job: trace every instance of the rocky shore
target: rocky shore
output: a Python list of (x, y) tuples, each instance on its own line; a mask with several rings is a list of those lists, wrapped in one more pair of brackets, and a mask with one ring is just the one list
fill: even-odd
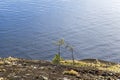
[[(99, 66), (84, 66), (86, 65), (80, 66), (66, 65), (67, 61), (64, 61), (60, 64), (62, 65), (58, 65), (51, 63), (53, 62), (38, 60), (31, 60), (21, 59), (10, 57), (6, 58), (1, 58), (0, 61), (0, 80), (120, 80), (120, 72), (118, 71), (119, 72), (107, 70), (106, 66), (104, 66), (106, 69), (106, 70), (99, 68), (97, 67)], [(93, 60), (82, 60), (82, 62), (87, 62), (85, 63), (89, 64), (93, 62), (95, 61)], [(120, 64), (111, 63), (111, 65), (118, 65)], [(101, 65), (102, 63), (106, 63), (108, 62), (100, 61)], [(118, 68), (120, 68), (119, 65)], [(92, 65), (94, 65), (93, 63)], [(66, 63), (63, 63), (64, 62)], [(110, 65), (110, 62), (109, 63)]]

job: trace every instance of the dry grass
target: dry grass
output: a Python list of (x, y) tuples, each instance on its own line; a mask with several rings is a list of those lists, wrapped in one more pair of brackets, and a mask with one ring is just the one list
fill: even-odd
[(79, 73), (78, 72), (74, 70), (69, 70), (71, 71), (64, 71), (63, 74), (68, 75), (80, 76), (79, 75)]
[[(75, 60), (75, 64), (72, 66), (79, 67), (94, 67), (100, 70), (108, 71), (117, 72), (115, 73), (120, 73), (120, 64), (114, 64), (116, 63), (112, 64), (114, 63), (109, 63), (108, 65), (108, 62), (104, 62), (100, 61), (97, 60), (97, 61), (88, 62), (84, 61), (80, 60), (82, 61)], [(60, 62), (62, 63), (60, 64), (65, 65), (72, 65), (72, 60), (65, 60)]]

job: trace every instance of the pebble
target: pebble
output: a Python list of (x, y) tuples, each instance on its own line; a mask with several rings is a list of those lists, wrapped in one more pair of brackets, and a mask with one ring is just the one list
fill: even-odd
[(36, 69), (38, 68), (34, 66), (33, 68)]
[(66, 77), (64, 77), (63, 80), (71, 80)]
[[(40, 75), (39, 80), (48, 80), (48, 77), (42, 76), (41, 77)], [(37, 78), (38, 78), (38, 77), (37, 76)]]
[(2, 77), (0, 77), (0, 80), (4, 80), (4, 78)]
[(48, 80), (48, 77), (42, 76), (44, 79), (44, 80)]
[(24, 75), (29, 76), (31, 74), (26, 74)]
[(41, 70), (44, 70), (46, 68), (44, 67), (40, 67)]

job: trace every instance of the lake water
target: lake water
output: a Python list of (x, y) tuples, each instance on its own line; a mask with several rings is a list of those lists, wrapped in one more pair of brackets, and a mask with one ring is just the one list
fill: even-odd
[[(95, 58), (111, 61), (114, 61), (119, 62), (120, 60), (120, 0), (0, 0), (0, 57), (3, 57), (12, 56), (24, 58), (39, 59), (51, 60), (53, 57), (57, 52), (57, 47), (54, 43), (58, 40), (62, 38), (64, 38), (66, 42), (74, 46), (74, 50), (75, 50), (74, 54), (76, 59)], [(68, 50), (62, 49), (62, 55), (64, 58), (71, 59), (71, 54)]]

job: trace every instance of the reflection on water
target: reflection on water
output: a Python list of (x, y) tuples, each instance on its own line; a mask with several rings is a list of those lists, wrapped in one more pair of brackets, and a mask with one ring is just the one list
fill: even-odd
[[(3, 57), (10, 56), (10, 55), (18, 57), (26, 58), (39, 59), (45, 59), (50, 60), (54, 55), (57, 51), (57, 47), (53, 43), (57, 40), (61, 38), (63, 38), (69, 43), (75, 46), (75, 55), (76, 59), (91, 58), (97, 58), (104, 59), (112, 61), (119, 61), (120, 54), (120, 36), (119, 38), (120, 32), (120, 14), (119, 16), (120, 10), (120, 1), (116, 0), (102, 0), (98, 1), (94, 0), (76, 0), (78, 1), (70, 0), (55, 0), (57, 1), (49, 0), (19, 0), (21, 1), (15, 0), (3, 0), (5, 1), (0, 1), (0, 56)], [(66, 58), (71, 58), (71, 53), (63, 49), (62, 51), (62, 55)]]

